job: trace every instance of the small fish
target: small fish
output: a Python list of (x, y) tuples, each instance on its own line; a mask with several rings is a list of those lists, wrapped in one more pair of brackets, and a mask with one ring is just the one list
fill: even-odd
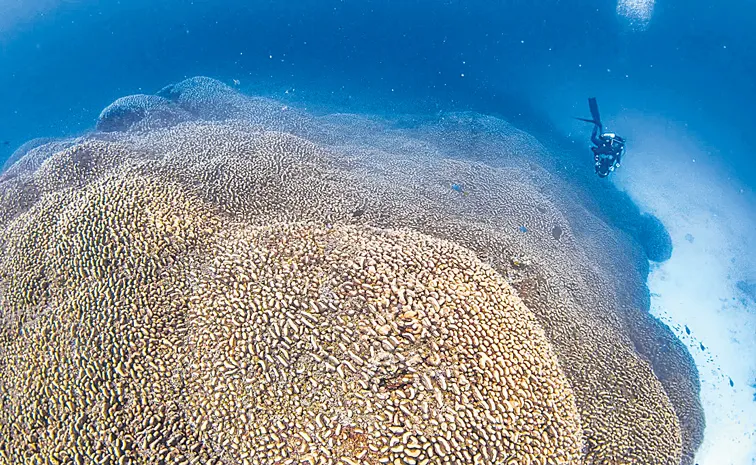
[(6, 141), (8, 140), (4, 141), (1, 143), (5, 146), (6, 146), (10, 145), (10, 141)]
[(704, 345), (702, 344), (704, 343), (700, 343), (700, 347), (702, 351), (705, 351), (706, 349)]
[(456, 183), (452, 183), (451, 186), (452, 189), (460, 193), (464, 196), (468, 196), (470, 194), (466, 191), (465, 191), (461, 185)]
[(359, 208), (352, 212), (352, 216), (356, 218), (361, 216), (365, 213), (365, 209), (363, 208)]
[(734, 387), (734, 383), (732, 379), (728, 377), (730, 386), (733, 387)]
[(235, 86), (239, 86), (240, 84), (240, 80), (236, 79), (233, 79), (233, 83)]
[(520, 232), (524, 233), (528, 231), (528, 229), (523, 225), (524, 226), (520, 226), (519, 229)]
[(691, 332), (688, 326), (686, 324), (685, 326), (685, 330), (687, 335), (690, 335), (691, 333)]

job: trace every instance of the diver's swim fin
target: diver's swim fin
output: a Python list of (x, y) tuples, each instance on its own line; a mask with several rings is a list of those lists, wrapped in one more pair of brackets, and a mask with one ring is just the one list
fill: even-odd
[(596, 99), (592, 97), (588, 99), (589, 103), (589, 108), (593, 119), (590, 119), (575, 117), (575, 119), (586, 122), (591, 123), (598, 126), (600, 130), (603, 126), (600, 119), (600, 115)]
[(590, 111), (593, 119), (593, 123), (599, 125), (597, 126), (602, 126), (601, 120), (597, 103), (596, 98), (592, 97), (588, 99)]

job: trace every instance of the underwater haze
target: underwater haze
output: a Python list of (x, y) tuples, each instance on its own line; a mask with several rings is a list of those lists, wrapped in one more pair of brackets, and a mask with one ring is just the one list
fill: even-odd
[[(0, 304), (0, 463), (63, 461), (150, 463), (156, 459), (200, 463), (564, 463), (756, 465), (756, 207), (756, 153), (751, 135), (756, 123), (756, 5), (748, 1), (652, 0), (404, 0), (182, 1), (0, 0)], [(606, 179), (596, 176), (590, 138), (588, 97), (596, 97), (604, 126), (628, 141), (622, 163)]]

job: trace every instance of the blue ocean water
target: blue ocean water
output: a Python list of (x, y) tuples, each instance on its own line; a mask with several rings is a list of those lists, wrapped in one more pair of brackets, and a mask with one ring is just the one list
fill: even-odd
[[(346, 112), (385, 115), (412, 113), (439, 115), (455, 111), (471, 111), (497, 116), (534, 135), (553, 151), (553, 172), (576, 183), (590, 209), (638, 240), (653, 263), (638, 261), (653, 293), (646, 303), (671, 327), (689, 324), (704, 335), (708, 319), (725, 312), (737, 320), (754, 314), (755, 261), (743, 244), (756, 235), (751, 228), (756, 184), (756, 152), (750, 135), (756, 124), (756, 6), (744, 1), (715, 4), (701, 1), (605, 0), (577, 1), (333, 0), (271, 1), (108, 1), (0, 0), (0, 163), (25, 141), (37, 137), (61, 137), (91, 132), (102, 109), (119, 97), (140, 93), (153, 94), (166, 85), (196, 75), (212, 76), (249, 94), (268, 95), (316, 113)], [(755, 361), (736, 361), (732, 353), (753, 349), (753, 335), (736, 334), (729, 323), (719, 333), (686, 340), (693, 347), (721, 348), (721, 360), (698, 364), (701, 371), (741, 369), (734, 378), (742, 396), (731, 405), (711, 404), (733, 412), (733, 422), (746, 422), (745, 431), (730, 429), (725, 419), (708, 423), (743, 444), (756, 437), (738, 402), (743, 397), (754, 397)], [(587, 96), (597, 97), (606, 124), (629, 139), (627, 160), (610, 181), (596, 179), (587, 147), (590, 127), (571, 118), (588, 116)], [(686, 286), (669, 287), (678, 280), (710, 288), (710, 294), (736, 304), (716, 302), (713, 312), (690, 310), (693, 323), (666, 312), (667, 299), (688, 303), (675, 292), (685, 292)], [(723, 281), (721, 287), (693, 272), (699, 266)], [(701, 381), (720, 397), (720, 377)], [(713, 202), (702, 210), (691, 192)], [(755, 462), (716, 462), (711, 452), (700, 464)], [(718, 343), (716, 337), (741, 341), (732, 346)], [(689, 257), (678, 268), (673, 268), (675, 257)], [(753, 318), (741, 326), (752, 328)]]
[(13, 144), (3, 148), (5, 155), (26, 139), (43, 135), (66, 135), (90, 128), (100, 109), (121, 95), (158, 90), (165, 83), (196, 75), (238, 80), (245, 86), (280, 92), (288, 91), (308, 101), (354, 106), (379, 103), (382, 110), (444, 110), (465, 108), (504, 116), (513, 122), (544, 133), (564, 125), (570, 116), (586, 116), (585, 97), (597, 96), (607, 119), (630, 109), (682, 123), (708, 145), (736, 176), (753, 179), (752, 146), (744, 136), (753, 125), (754, 81), (754, 13), (744, 1), (713, 6), (708, 2), (657, 2), (649, 25), (642, 31), (617, 15), (615, 1), (556, 2), (368, 1), (226, 2), (221, 9), (215, 2), (155, 2), (19, 1), (3, 0), (0, 27), (0, 101), (2, 105), (2, 137)]

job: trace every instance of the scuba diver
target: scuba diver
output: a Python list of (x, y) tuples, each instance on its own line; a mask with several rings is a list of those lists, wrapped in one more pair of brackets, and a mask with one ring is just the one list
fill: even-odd
[(595, 170), (598, 176), (602, 178), (606, 177), (617, 168), (620, 167), (621, 158), (625, 153), (625, 139), (611, 132), (603, 132), (603, 126), (601, 122), (597, 102), (595, 98), (589, 98), (589, 107), (593, 119), (577, 118), (576, 119), (594, 124), (591, 140), (595, 147), (590, 147), (594, 154)]

